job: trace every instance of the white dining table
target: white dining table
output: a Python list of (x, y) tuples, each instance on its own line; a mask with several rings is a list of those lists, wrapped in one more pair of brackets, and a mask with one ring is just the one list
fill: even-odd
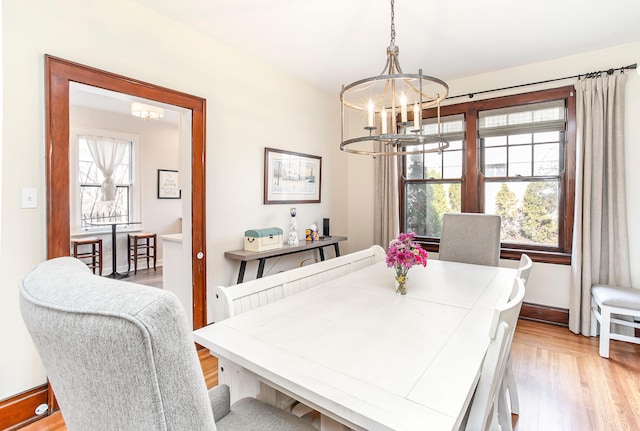
[(489, 330), (495, 306), (500, 302), (507, 302), (515, 276), (514, 269), (430, 260), (427, 267), (415, 267), (409, 270), (406, 296), (395, 295), (394, 271), (381, 262), (262, 307), (194, 331), (194, 340), (209, 349), (219, 360), (219, 381), (230, 385), (233, 399), (248, 395), (272, 399), (265, 395), (265, 387), (272, 388), (305, 403), (330, 418), (353, 429), (374, 430), (458, 430), (471, 400), (489, 341)]

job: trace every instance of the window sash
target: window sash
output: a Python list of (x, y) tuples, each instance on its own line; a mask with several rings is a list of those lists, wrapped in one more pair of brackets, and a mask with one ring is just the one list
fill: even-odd
[[(489, 99), (477, 100), (440, 107), (442, 116), (462, 115), (465, 119), (465, 138), (463, 151), (461, 187), (462, 212), (483, 212), (485, 204), (484, 183), (494, 181), (505, 181), (530, 179), (535, 181), (550, 180), (557, 181), (559, 198), (558, 203), (558, 245), (534, 245), (505, 242), (501, 243), (501, 257), (518, 259), (523, 249), (537, 261), (550, 263), (569, 264), (571, 260), (571, 245), (573, 221), (575, 156), (575, 102), (573, 86), (561, 87)], [(563, 126), (564, 133), (563, 146), (560, 150), (557, 172), (548, 175), (549, 167), (532, 172), (531, 177), (485, 177), (479, 129), (479, 112), (483, 111), (497, 113), (496, 109), (518, 106), (523, 110), (529, 110), (538, 103), (545, 102), (545, 107), (548, 101), (554, 101), (556, 107), (565, 107), (556, 111), (565, 117), (551, 128), (548, 123), (528, 128), (527, 133), (536, 133)], [(423, 183), (448, 181), (441, 179), (428, 179), (406, 178), (407, 158), (400, 160), (400, 211), (401, 230), (407, 231), (405, 186), (410, 183)], [(418, 238), (429, 251), (437, 251), (439, 238), (423, 236)], [(423, 117), (436, 117), (438, 113), (435, 108), (423, 111)], [(534, 164), (541, 160), (547, 162), (553, 157), (546, 156), (534, 159)], [(533, 141), (534, 146), (547, 138), (543, 137)], [(515, 129), (503, 129), (497, 134), (510, 131)]]

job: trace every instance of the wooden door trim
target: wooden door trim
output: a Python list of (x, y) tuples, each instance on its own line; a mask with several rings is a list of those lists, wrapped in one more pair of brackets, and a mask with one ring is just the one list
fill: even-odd
[[(69, 255), (70, 223), (69, 154), (69, 82), (75, 82), (148, 99), (181, 107), (192, 111), (192, 154), (191, 158), (192, 172), (192, 265), (193, 327), (196, 329), (206, 325), (206, 237), (205, 138), (206, 100), (202, 98), (55, 57), (45, 54), (45, 65), (46, 173), (47, 259)], [(198, 253), (202, 253), (203, 259), (197, 259)]]

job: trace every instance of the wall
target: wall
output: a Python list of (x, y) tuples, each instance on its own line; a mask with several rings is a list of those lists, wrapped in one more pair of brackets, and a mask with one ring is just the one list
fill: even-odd
[[(207, 102), (206, 142), (207, 196), (207, 284), (230, 284), (237, 278), (238, 265), (224, 259), (223, 251), (241, 248), (244, 230), (272, 226), (288, 227), (290, 205), (262, 205), (262, 171), (264, 146), (322, 156), (323, 160), (322, 198), (321, 204), (298, 205), (300, 229), (330, 216), (334, 235), (348, 235), (347, 157), (338, 150), (340, 109), (337, 94), (329, 94), (241, 54), (220, 43), (175, 23), (128, 0), (113, 0), (88, 8), (82, 0), (45, 2), (38, 0), (3, 0), (2, 5), (4, 118), (2, 164), (0, 263), (0, 341), (3, 353), (0, 357), (0, 400), (45, 382), (45, 373), (22, 322), (18, 305), (18, 284), (27, 272), (46, 257), (46, 224), (43, 198), (45, 185), (44, 53), (205, 98)], [(38, 188), (38, 209), (20, 209), (20, 191), (22, 187)], [(282, 260), (271, 271), (297, 263)], [(348, 252), (351, 245), (345, 244), (341, 251)]]

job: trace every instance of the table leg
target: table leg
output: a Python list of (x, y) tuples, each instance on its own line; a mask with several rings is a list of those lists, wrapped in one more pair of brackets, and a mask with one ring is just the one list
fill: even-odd
[[(108, 277), (116, 279), (126, 278), (128, 275), (127, 273), (123, 274), (117, 272), (117, 263), (116, 230), (117, 224), (112, 224), (112, 273), (107, 276)], [(127, 249), (127, 255), (129, 252)]]
[(320, 257), (320, 260), (323, 261), (325, 260), (324, 252), (323, 247), (319, 247), (318, 249)]
[(340, 255), (339, 244), (336, 242), (334, 245), (334, 246), (336, 257), (339, 257)]
[(257, 278), (261, 278), (263, 275), (266, 259), (267, 258), (261, 258), (260, 260), (259, 258), (259, 263), (258, 267)]
[(237, 284), (239, 284), (243, 282), (244, 275), (246, 267), (246, 261), (241, 261), (240, 264), (240, 268), (237, 281)]

